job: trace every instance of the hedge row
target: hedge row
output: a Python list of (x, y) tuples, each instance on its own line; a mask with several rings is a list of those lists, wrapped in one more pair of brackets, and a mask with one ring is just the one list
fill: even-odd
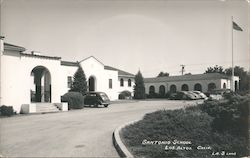
[(13, 115), (17, 113), (14, 112), (14, 110), (12, 106), (8, 106), (2, 105), (0, 108), (0, 116), (8, 116), (8, 117)]
[(82, 94), (78, 92), (69, 92), (65, 94), (61, 97), (61, 101), (64, 102), (68, 102), (68, 107), (69, 111), (71, 109), (82, 109), (84, 106), (84, 98)]

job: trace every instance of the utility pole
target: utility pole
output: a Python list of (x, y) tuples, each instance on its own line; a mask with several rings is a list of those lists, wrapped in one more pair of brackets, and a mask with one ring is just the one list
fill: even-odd
[(183, 75), (185, 71), (185, 65), (180, 65), (181, 67), (181, 74)]
[(233, 16), (231, 16), (231, 32), (232, 42), (231, 40), (232, 44), (231, 42), (232, 48), (231, 47), (232, 51), (231, 49), (232, 53), (232, 69), (231, 84), (231, 90), (234, 91), (235, 91), (234, 80), (234, 54), (233, 39), (233, 28), (234, 30), (233, 25)]

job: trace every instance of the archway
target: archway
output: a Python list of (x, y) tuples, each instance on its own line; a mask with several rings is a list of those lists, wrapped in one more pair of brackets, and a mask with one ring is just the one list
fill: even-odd
[(155, 92), (155, 87), (154, 86), (150, 86), (149, 89), (149, 94), (154, 94)]
[(189, 89), (189, 88), (187, 84), (183, 84), (181, 88), (182, 91), (188, 91)]
[(91, 76), (92, 77), (89, 77), (88, 83), (89, 87), (89, 91), (95, 91), (96, 89), (95, 81), (95, 77)]
[(226, 89), (226, 83), (223, 83), (223, 89)]
[(198, 83), (194, 85), (194, 90), (197, 91), (201, 91), (202, 93), (202, 88), (201, 84)]
[(209, 83), (208, 86), (208, 91), (210, 91), (216, 89), (216, 87), (215, 83)]
[(171, 85), (170, 87), (170, 91), (171, 93), (175, 93), (177, 88), (176, 89), (176, 85)]
[(32, 80), (30, 91), (30, 97), (31, 102), (51, 102), (51, 76), (49, 71), (46, 67), (42, 66), (36, 66), (36, 67), (32, 69), (31, 74), (31, 82)]
[(165, 95), (165, 86), (163, 85), (162, 84), (159, 88), (159, 93), (161, 97), (164, 97)]

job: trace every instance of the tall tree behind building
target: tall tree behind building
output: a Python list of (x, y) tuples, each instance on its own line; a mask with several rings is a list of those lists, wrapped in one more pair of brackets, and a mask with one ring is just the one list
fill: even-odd
[[(249, 86), (250, 78), (249, 73), (248, 75), (247, 71), (245, 71), (243, 67), (237, 66), (235, 66), (234, 69), (234, 74), (235, 76), (239, 76), (240, 79), (239, 84), (239, 88), (242, 92), (243, 91), (249, 90)], [(227, 68), (226, 70), (225, 68), (225, 73), (226, 75), (230, 75), (231, 77), (232, 73), (232, 68)]]
[(168, 77), (169, 75), (169, 73), (167, 72), (163, 72), (161, 71), (158, 75), (157, 77), (164, 77), (164, 76)]
[[(250, 74), (246, 71), (245, 71), (243, 67), (237, 66), (235, 66), (234, 69), (234, 74), (235, 76), (239, 76), (240, 79), (239, 84), (239, 90), (242, 91), (246, 91), (250, 89), (250, 84), (249, 86), (250, 80)], [(232, 75), (232, 68), (227, 68), (224, 70), (222, 66), (219, 66), (217, 65), (213, 67), (208, 67), (206, 71), (204, 72), (207, 73), (217, 73), (224, 74), (230, 76)]]
[(137, 71), (139, 72), (135, 75), (135, 79), (134, 94), (134, 99), (145, 99), (146, 95), (145, 94), (145, 89), (144, 80), (142, 75), (140, 71)]
[(223, 67), (221, 66), (215, 65), (217, 66), (212, 67), (208, 67), (206, 71), (204, 72), (207, 73), (216, 73), (225, 74)]

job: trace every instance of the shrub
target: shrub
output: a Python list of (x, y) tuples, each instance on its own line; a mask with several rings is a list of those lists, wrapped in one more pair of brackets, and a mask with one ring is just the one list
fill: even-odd
[[(223, 131), (214, 130), (213, 123), (217, 115), (210, 115), (214, 114), (214, 110), (219, 110), (207, 107), (208, 113), (200, 111), (204, 105), (200, 105), (198, 106), (194, 106), (188, 107), (184, 109), (174, 110), (163, 110), (148, 114), (146, 114), (142, 120), (126, 127), (122, 129), (121, 135), (125, 143), (136, 157), (147, 157), (149, 158), (158, 157), (211, 157), (212, 151), (220, 151), (235, 152), (238, 154), (233, 157), (242, 157), (248, 155), (248, 139), (241, 135), (233, 135), (228, 129)], [(187, 146), (192, 147), (192, 150), (166, 150), (163, 148), (167, 145), (142, 145), (142, 140), (148, 140), (169, 141), (178, 140), (191, 141), (192, 144)], [(210, 146), (212, 150), (198, 150), (196, 146)], [(219, 104), (222, 104), (222, 102), (216, 101), (211, 105), (216, 106)]]
[(148, 98), (160, 98), (160, 95), (158, 93), (152, 92), (148, 94), (147, 97)]
[(118, 99), (125, 99), (125, 95), (121, 93), (120, 95), (119, 93)]
[(71, 109), (82, 109), (84, 105), (84, 98), (82, 94), (78, 92), (69, 92), (63, 95), (61, 100), (63, 101), (61, 102), (68, 102), (68, 108)]
[(8, 106), (2, 105), (0, 108), (0, 115), (5, 116), (9, 116), (7, 117), (14, 115), (15, 114), (14, 110), (12, 106)]
[(224, 96), (225, 100), (215, 101), (217, 100), (207, 101), (202, 105), (200, 107), (202, 111), (207, 113), (211, 116), (215, 118), (214, 119), (212, 123), (212, 127), (214, 131), (224, 132), (228, 132), (234, 135), (238, 135), (243, 136), (247, 138), (248, 134), (248, 126), (249, 106), (248, 107), (249, 103), (250, 100), (248, 98), (233, 94), (227, 94)]
[[(196, 150), (196, 146), (201, 145), (209, 145), (210, 135), (211, 130), (210, 125), (212, 118), (205, 113), (202, 113), (196, 110), (196, 112), (189, 110), (170, 110), (166, 111), (162, 110), (150, 114), (146, 114), (142, 120), (123, 129), (122, 132), (122, 136), (125, 142), (131, 149), (134, 154), (139, 157), (187, 157), (194, 157), (194, 155), (199, 154), (200, 158), (205, 153), (197, 153), (200, 152)], [(194, 149), (190, 151), (173, 151), (164, 149), (166, 145), (147, 145), (143, 146), (141, 141), (146, 140), (153, 140), (172, 141), (176, 140), (191, 141), (192, 145), (188, 145)], [(205, 154), (209, 155), (210, 150), (206, 150)]]
[(172, 93), (171, 92), (167, 92), (165, 95), (165, 98), (170, 98), (170, 97)]
[(119, 94), (118, 98), (119, 96), (119, 99), (131, 99), (132, 97), (131, 96), (131, 92), (127, 91), (123, 91)]

